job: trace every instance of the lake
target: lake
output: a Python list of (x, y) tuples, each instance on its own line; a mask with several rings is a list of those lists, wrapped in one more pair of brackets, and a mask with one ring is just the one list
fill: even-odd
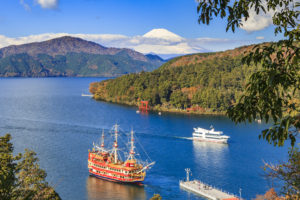
[[(69, 200), (76, 199), (90, 200), (103, 199), (149, 199), (155, 193), (159, 193), (165, 199), (203, 199), (195, 195), (179, 188), (179, 180), (185, 177), (185, 168), (190, 168), (192, 172), (192, 177), (238, 195), (240, 187), (242, 191), (242, 197), (249, 199), (263, 193), (272, 185), (271, 181), (264, 178), (263, 161), (276, 163), (286, 160), (288, 147), (274, 147), (266, 142), (258, 139), (259, 132), (267, 127), (265, 123), (259, 124), (255, 123), (235, 125), (231, 120), (224, 116), (213, 116), (163, 113), (159, 116), (156, 112), (145, 114), (136, 114), (137, 108), (121, 105), (96, 101), (89, 97), (82, 97), (80, 93), (88, 91), (89, 83), (96, 81), (104, 80), (104, 78), (0, 78), (0, 134), (11, 133), (16, 152), (23, 152), (25, 148), (36, 151), (40, 161), (40, 166), (47, 171), (47, 179), (55, 188), (63, 199)], [(148, 173), (143, 186), (126, 185), (104, 181), (89, 176), (87, 166), (88, 150), (92, 148), (93, 142), (100, 140), (102, 129), (108, 131), (117, 122), (124, 131), (128, 132), (133, 128), (139, 140), (151, 158), (156, 164)], [(198, 126), (209, 129), (210, 125), (223, 132), (231, 137), (228, 145), (196, 142), (185, 138), (192, 136), (193, 128)]]

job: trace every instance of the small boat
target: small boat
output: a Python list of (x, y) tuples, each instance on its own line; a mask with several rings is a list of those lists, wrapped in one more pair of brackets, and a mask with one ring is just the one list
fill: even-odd
[(136, 113), (139, 114), (141, 112), (138, 110), (136, 110)]
[(193, 140), (205, 141), (212, 142), (221, 143), (225, 143), (225, 145), (230, 137), (226, 135), (225, 134), (224, 136), (222, 131), (215, 131), (213, 127), (214, 126), (209, 127), (212, 128), (209, 130), (205, 129), (198, 127), (199, 128), (194, 128), (193, 136)]
[(92, 97), (94, 96), (91, 94), (86, 94), (82, 93), (81, 96)]
[[(112, 148), (105, 148), (104, 139), (104, 130), (102, 133), (102, 138), (101, 145), (94, 145), (93, 150), (89, 152), (88, 161), (88, 167), (90, 175), (94, 176), (98, 178), (114, 182), (125, 183), (130, 183), (141, 184), (144, 180), (146, 176), (146, 171), (150, 169), (155, 163), (150, 160), (149, 156), (147, 162), (137, 158), (138, 154), (136, 152), (136, 148), (134, 143), (135, 139), (133, 130), (131, 131), (129, 140), (130, 140), (129, 144), (121, 145), (117, 138), (121, 139), (119, 135), (118, 125), (113, 126), (114, 131), (111, 135), (112, 141)], [(122, 150), (129, 146), (128, 152), (127, 149), (122, 153)], [(126, 157), (127, 158), (123, 161), (122, 157)], [(123, 137), (121, 141), (125, 141)]]
[(158, 115), (161, 115), (161, 112), (158, 112)]

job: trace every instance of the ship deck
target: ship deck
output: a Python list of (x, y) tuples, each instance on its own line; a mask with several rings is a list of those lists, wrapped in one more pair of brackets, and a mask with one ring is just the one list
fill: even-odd
[(239, 198), (232, 194), (225, 192), (213, 187), (199, 181), (195, 180), (191, 181), (189, 181), (183, 182), (185, 181), (180, 181), (180, 187), (191, 191), (195, 193), (205, 197), (209, 199), (216, 200), (239, 200)]

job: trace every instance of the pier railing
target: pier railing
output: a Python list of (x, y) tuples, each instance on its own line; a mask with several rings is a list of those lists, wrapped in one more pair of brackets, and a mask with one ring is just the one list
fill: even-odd
[[(225, 191), (224, 190), (211, 185), (205, 183), (198, 180), (193, 180), (186, 182), (188, 181), (180, 180), (180, 182), (190, 184), (195, 183), (193, 184), (198, 184), (198, 186), (202, 186), (200, 185), (208, 187), (208, 189), (214, 189), (222, 192), (226, 194), (234, 197), (238, 199), (242, 200), (241, 198), (236, 195), (232, 193)], [(195, 185), (191, 185), (192, 187)]]

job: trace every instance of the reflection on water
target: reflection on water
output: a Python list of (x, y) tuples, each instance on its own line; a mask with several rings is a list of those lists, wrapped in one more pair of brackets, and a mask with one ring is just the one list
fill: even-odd
[[(275, 148), (264, 141), (259, 141), (256, 135), (269, 126), (265, 124), (241, 124), (237, 126), (226, 117), (213, 115), (203, 116), (162, 113), (161, 117), (157, 112), (150, 112), (146, 115), (136, 113), (137, 108), (97, 101), (81, 96), (82, 91), (86, 90), (91, 82), (102, 80), (101, 78), (0, 78), (0, 135), (8, 132), (12, 134), (16, 152), (22, 152), (26, 148), (34, 150), (39, 155), (41, 167), (46, 170), (48, 175), (47, 180), (51, 183), (58, 184), (57, 191), (64, 200), (127, 199), (148, 199), (158, 192), (166, 200), (198, 199), (198, 196), (179, 190), (178, 180), (185, 176), (184, 168), (191, 168), (193, 177), (230, 192), (238, 193), (239, 188), (243, 188), (243, 198), (248, 199), (255, 198), (256, 194), (261, 194), (268, 190), (268, 183), (261, 174), (262, 160), (276, 164), (280, 160), (287, 160), (288, 146), (280, 148)], [(104, 181), (94, 178), (88, 178), (88, 170), (86, 165), (88, 152), (93, 142), (99, 139), (102, 129), (109, 130), (114, 123), (118, 123), (127, 133), (133, 128), (137, 133), (138, 138), (148, 154), (157, 163), (148, 173), (144, 188), (128, 185), (123, 185)], [(206, 127), (209, 124), (214, 124), (218, 130), (230, 133), (232, 139), (230, 145), (226, 145), (193, 141), (189, 140), (193, 127)]]
[(209, 142), (205, 142), (197, 141), (193, 140), (193, 148), (195, 160), (196, 163), (199, 163), (199, 165), (208, 166), (223, 166), (223, 165), (225, 161), (225, 157), (228, 152), (228, 144), (224, 144)]
[(103, 180), (90, 176), (87, 179), (86, 186), (88, 198), (90, 200), (107, 199), (114, 200), (112, 199), (125, 200), (141, 200), (146, 199), (146, 195), (144, 190), (144, 186), (131, 185), (127, 184), (121, 184), (107, 181)]

